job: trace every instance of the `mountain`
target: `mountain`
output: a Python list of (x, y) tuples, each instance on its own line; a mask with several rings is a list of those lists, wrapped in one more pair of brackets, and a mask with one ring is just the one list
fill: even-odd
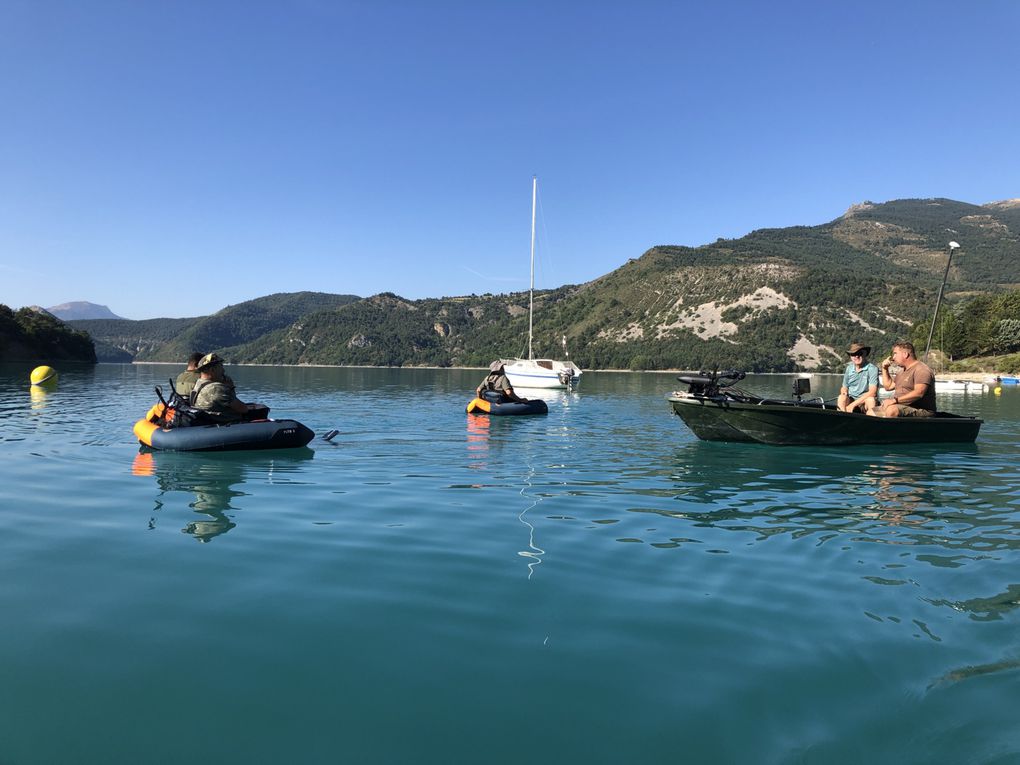
[[(838, 368), (845, 360), (843, 348), (857, 340), (880, 349), (927, 326), (946, 264), (950, 239), (963, 245), (954, 255), (946, 293), (947, 308), (966, 297), (1017, 288), (1020, 247), (1020, 199), (977, 205), (945, 199), (913, 199), (856, 204), (828, 224), (757, 230), (743, 237), (698, 247), (657, 246), (594, 281), (535, 293), (535, 355), (561, 356), (564, 337), (572, 358), (586, 368), (695, 369), (718, 365), (756, 371)], [(524, 293), (407, 300), (388, 292), (365, 299), (309, 293), (275, 295), (228, 308), (171, 334), (170, 327), (134, 352), (136, 358), (181, 360), (192, 350), (216, 350), (233, 362), (300, 364), (476, 366), (526, 350), (528, 294)], [(137, 347), (144, 336), (134, 323)]]
[(121, 319), (106, 306), (83, 301), (76, 301), (62, 304), (45, 309), (62, 321), (97, 319)]
[(60, 361), (76, 361), (95, 363), (96, 356), (92, 340), (86, 333), (72, 329), (45, 310), (36, 307), (14, 310), (0, 303), (0, 362), (13, 361), (44, 361), (51, 364)]
[(159, 349), (159, 358), (163, 360), (176, 360), (185, 357), (192, 352), (218, 349), (223, 350), (255, 341), (273, 331), (290, 325), (309, 313), (337, 307), (360, 300), (358, 296), (311, 292), (278, 293), (224, 308), (215, 314), (198, 321), (169, 343)]
[[(172, 342), (202, 318), (186, 318), (180, 319), (158, 318), (138, 321), (125, 319), (98, 319), (69, 321), (70, 325), (92, 337), (95, 344), (97, 359), (102, 362), (129, 363), (134, 360), (148, 358)], [(179, 361), (179, 357), (168, 360)]]
[(224, 308), (212, 316), (178, 319), (159, 318), (141, 321), (98, 319), (71, 322), (74, 327), (88, 332), (96, 342), (98, 356), (101, 361), (124, 362), (134, 360), (167, 361), (181, 361), (194, 351), (218, 351), (257, 340), (268, 333), (291, 324), (302, 316), (318, 310), (342, 305), (361, 299), (356, 296), (311, 292), (279, 293)]

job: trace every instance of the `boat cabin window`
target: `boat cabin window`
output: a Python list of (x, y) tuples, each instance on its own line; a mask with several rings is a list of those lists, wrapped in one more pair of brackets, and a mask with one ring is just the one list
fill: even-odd
[(551, 360), (544, 359), (535, 360), (537, 365), (542, 368), (551, 370), (553, 368), (553, 364)]

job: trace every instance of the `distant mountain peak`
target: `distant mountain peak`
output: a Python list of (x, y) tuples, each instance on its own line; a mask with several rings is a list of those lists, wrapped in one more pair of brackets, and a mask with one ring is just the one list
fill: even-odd
[(124, 318), (115, 314), (106, 306), (84, 301), (73, 301), (44, 309), (63, 321), (98, 319), (120, 319)]
[(1004, 200), (986, 203), (981, 207), (996, 209), (1013, 209), (1020, 208), (1020, 198), (1013, 198)]
[(869, 201), (863, 201), (865, 202), (851, 204), (851, 205), (847, 210), (842, 217), (849, 218), (859, 213), (869, 210), (874, 209), (876, 205)]

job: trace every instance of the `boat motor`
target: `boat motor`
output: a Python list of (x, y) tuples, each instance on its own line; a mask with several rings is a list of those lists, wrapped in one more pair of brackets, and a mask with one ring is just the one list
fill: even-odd
[(702, 370), (697, 375), (679, 375), (677, 380), (689, 386), (687, 393), (694, 396), (713, 397), (720, 395), (720, 389), (727, 388), (745, 378), (746, 374), (742, 371), (732, 370), (716, 370), (706, 371)]
[(810, 379), (804, 378), (796, 378), (793, 382), (793, 394), (797, 399), (799, 403), (803, 395), (810, 393), (811, 390)]

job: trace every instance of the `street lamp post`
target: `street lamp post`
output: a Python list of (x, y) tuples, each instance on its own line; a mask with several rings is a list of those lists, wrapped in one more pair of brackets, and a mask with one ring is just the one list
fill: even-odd
[(950, 241), (948, 245), (949, 249), (949, 254), (942, 281), (938, 295), (934, 313), (926, 345), (924, 358), (926, 364), (928, 360), (928, 356), (943, 294), (952, 260), (954, 250), (960, 248), (960, 244), (954, 241)]

